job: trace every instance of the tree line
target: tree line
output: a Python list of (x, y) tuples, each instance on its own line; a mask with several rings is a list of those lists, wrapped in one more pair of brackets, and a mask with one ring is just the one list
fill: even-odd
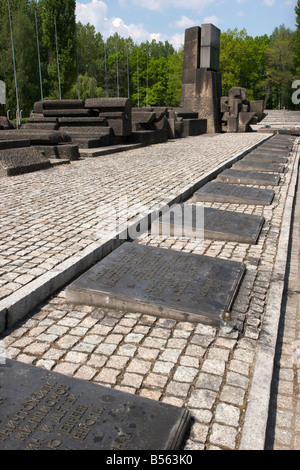
[[(29, 116), (35, 101), (42, 99), (73, 99), (80, 98), (114, 96), (130, 97), (134, 106), (158, 105), (175, 107), (180, 106), (183, 53), (183, 45), (178, 51), (168, 42), (147, 41), (137, 44), (130, 38), (124, 39), (116, 33), (105, 41), (101, 33), (89, 24), (84, 25), (76, 21), (76, 0), (0, 0), (0, 79), (6, 83), (6, 109), (16, 110), (18, 93), (20, 107), (23, 111), (23, 116)], [(264, 99), (267, 108), (275, 109), (285, 107), (293, 110), (297, 106), (292, 103), (292, 83), (299, 78), (300, 68), (300, 0), (295, 7), (295, 31), (280, 25), (270, 36), (265, 35), (254, 38), (248, 35), (246, 30), (230, 30), (221, 33), (221, 43), (220, 66), (222, 77), (223, 95), (227, 95), (230, 88), (234, 86), (241, 86), (247, 89), (249, 99), (253, 100)], [(17, 86), (15, 80), (13, 59), (15, 59)]]

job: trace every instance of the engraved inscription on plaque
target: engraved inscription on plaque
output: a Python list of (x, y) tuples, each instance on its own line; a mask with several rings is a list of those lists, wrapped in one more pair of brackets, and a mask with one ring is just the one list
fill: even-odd
[(218, 175), (218, 181), (226, 183), (246, 185), (271, 186), (278, 186), (280, 180), (280, 176), (275, 174), (269, 173), (233, 169), (229, 169), (224, 171)]
[(286, 164), (289, 160), (285, 157), (277, 156), (277, 155), (261, 153), (251, 152), (251, 153), (244, 157), (242, 161), (245, 161), (272, 163)]
[(46, 371), (37, 367), (10, 360), (7, 360), (5, 365), (0, 365), (0, 450), (177, 450), (180, 446), (190, 420), (189, 412), (183, 409), (104, 387), (95, 384)]
[[(204, 219), (204, 231), (199, 232), (199, 238), (210, 239), (223, 240), (244, 243), (255, 244), (257, 241), (265, 220), (264, 217), (228, 211), (219, 210), (211, 208), (204, 208), (193, 205), (181, 204), (182, 207), (189, 206), (194, 216), (184, 222), (184, 226), (181, 224), (180, 217), (171, 217), (169, 213), (164, 214), (151, 225), (151, 235), (175, 236), (177, 232), (185, 233), (188, 236), (197, 236), (196, 221), (202, 218)], [(181, 210), (176, 207), (176, 209), (180, 214), (185, 212), (185, 209)], [(179, 230), (176, 229), (179, 224)]]
[(254, 150), (256, 152), (260, 152), (273, 153), (278, 155), (282, 154), (283, 155), (289, 155), (290, 151), (291, 151), (291, 147), (288, 147), (279, 145), (279, 146), (274, 145), (270, 146), (264, 145)]
[(252, 170), (257, 170), (265, 172), (271, 172), (283, 173), (285, 166), (277, 163), (272, 163), (261, 161), (258, 162), (254, 161), (248, 161), (243, 159), (232, 166), (233, 169), (247, 170), (254, 171)]
[(224, 313), (230, 309), (245, 270), (244, 264), (210, 257), (131, 243), (124, 244), (66, 288), (66, 298), (68, 302), (84, 304), (153, 315), (159, 317), (173, 318), (180, 321), (201, 322), (217, 325)]
[(220, 202), (238, 204), (265, 205), (270, 205), (272, 202), (275, 194), (273, 190), (269, 189), (253, 188), (249, 188), (245, 186), (233, 185), (215, 181), (217, 182), (209, 182), (194, 194), (193, 199), (194, 202)]

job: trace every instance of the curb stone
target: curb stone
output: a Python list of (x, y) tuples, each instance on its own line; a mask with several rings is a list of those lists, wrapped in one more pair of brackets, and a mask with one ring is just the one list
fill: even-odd
[(293, 170), (292, 177), (287, 198), (282, 222), (277, 254), (271, 284), (269, 295), (269, 299), (264, 318), (254, 368), (254, 372), (247, 407), (240, 446), (238, 450), (264, 450), (269, 412), (269, 407), (275, 355), (284, 289), (287, 266), (293, 210), (298, 179), (298, 174), (300, 154), (300, 146), (296, 150), (296, 157)]
[(218, 174), (234, 164), (263, 143), (271, 138), (274, 134), (270, 134), (258, 143), (247, 148), (242, 152), (234, 155), (224, 163), (202, 176), (199, 181), (190, 186), (185, 187), (177, 194), (169, 198), (165, 198), (160, 207), (154, 211), (137, 216), (134, 221), (124, 232), (117, 234), (112, 238), (103, 244), (94, 243), (87, 247), (78, 254), (71, 257), (54, 268), (7, 297), (0, 302), (0, 333), (13, 326), (26, 316), (41, 303), (51, 296), (55, 292), (66, 285), (109, 254), (123, 243), (129, 240), (128, 233), (136, 232), (139, 225), (144, 227), (148, 230), (150, 221), (154, 220), (158, 217), (160, 212), (167, 211), (170, 206), (182, 202), (188, 198), (209, 181), (215, 178)]

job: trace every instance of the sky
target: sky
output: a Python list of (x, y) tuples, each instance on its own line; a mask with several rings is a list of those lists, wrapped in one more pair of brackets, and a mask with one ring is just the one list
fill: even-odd
[(76, 5), (77, 20), (84, 24), (90, 23), (95, 26), (97, 32), (101, 33), (105, 39), (117, 32), (123, 38), (131, 36), (136, 43), (154, 39), (158, 41), (170, 41), (177, 50), (184, 43), (184, 29), (206, 23), (212, 23), (223, 31), (236, 28), (240, 30), (245, 28), (250, 36), (270, 35), (276, 27), (283, 24), (293, 30), (295, 29), (295, 12), (296, 0), (105, 0), (77, 0)]

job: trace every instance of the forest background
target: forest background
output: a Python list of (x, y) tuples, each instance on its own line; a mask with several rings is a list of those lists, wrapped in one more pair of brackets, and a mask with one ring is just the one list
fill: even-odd
[[(13, 117), (17, 108), (17, 96), (15, 83), (14, 64), (16, 72), (19, 106), (24, 117), (29, 116), (35, 102), (44, 99), (84, 99), (94, 97), (130, 97), (134, 106), (142, 106), (153, 105), (175, 107), (180, 106), (183, 56), (183, 45), (178, 51), (168, 42), (147, 41), (137, 44), (130, 38), (122, 38), (116, 33), (105, 41), (100, 33), (95, 31), (94, 25), (76, 23), (76, 0), (9, 0), (10, 16), (9, 18), (8, 0), (0, 0), (0, 79), (6, 83), (6, 105), (1, 111), (11, 110)], [(300, 109), (292, 101), (292, 83), (300, 78), (300, 0), (295, 7), (295, 31), (282, 25), (278, 26), (270, 36), (266, 35), (255, 37), (249, 36), (246, 30), (229, 30), (221, 33), (220, 69), (222, 77), (222, 92), (225, 97), (232, 86), (239, 86), (247, 88), (249, 100), (265, 100), (266, 109)]]

